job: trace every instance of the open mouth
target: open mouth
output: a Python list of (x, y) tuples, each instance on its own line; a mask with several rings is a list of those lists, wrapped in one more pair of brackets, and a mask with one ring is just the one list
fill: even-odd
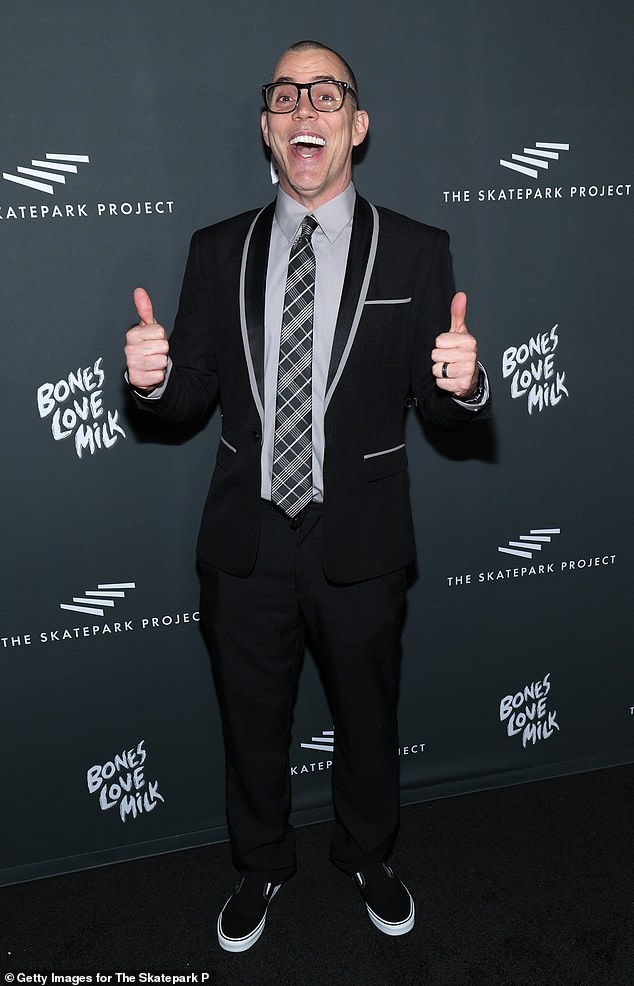
[(311, 134), (298, 134), (290, 139), (289, 143), (294, 152), (305, 158), (309, 158), (319, 154), (325, 145), (326, 141), (321, 137)]

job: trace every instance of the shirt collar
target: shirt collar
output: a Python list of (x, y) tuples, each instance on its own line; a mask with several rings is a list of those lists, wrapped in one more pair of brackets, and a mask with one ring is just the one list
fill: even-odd
[[(344, 191), (319, 207), (312, 212), (329, 241), (333, 243), (352, 220), (353, 216), (356, 196), (354, 185), (351, 181)], [(302, 221), (310, 211), (304, 206), (281, 189), (278, 189), (275, 213), (275, 218), (284, 236), (291, 245), (294, 240)]]

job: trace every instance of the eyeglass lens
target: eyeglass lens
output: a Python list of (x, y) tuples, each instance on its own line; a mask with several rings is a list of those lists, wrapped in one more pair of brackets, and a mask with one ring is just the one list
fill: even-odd
[[(310, 101), (314, 108), (321, 112), (332, 112), (340, 109), (345, 98), (345, 89), (338, 82), (330, 81), (320, 81), (301, 88), (307, 88)], [(268, 88), (266, 95), (268, 108), (274, 112), (289, 112), (293, 110), (299, 101), (301, 91), (298, 85), (294, 83), (278, 83)]]

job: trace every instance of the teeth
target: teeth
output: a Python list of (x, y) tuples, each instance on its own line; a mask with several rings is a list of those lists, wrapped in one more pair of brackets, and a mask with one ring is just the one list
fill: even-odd
[(297, 145), (298, 143), (307, 144), (311, 144), (317, 146), (325, 146), (325, 140), (322, 138), (307, 134), (305, 135), (300, 135), (293, 137), (290, 141), (291, 145)]

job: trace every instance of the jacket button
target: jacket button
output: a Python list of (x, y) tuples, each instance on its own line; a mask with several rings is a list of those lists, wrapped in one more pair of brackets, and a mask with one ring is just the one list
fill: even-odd
[(261, 440), (261, 436), (259, 432), (257, 431), (253, 431), (252, 433), (252, 437), (255, 442), (259, 443)]

